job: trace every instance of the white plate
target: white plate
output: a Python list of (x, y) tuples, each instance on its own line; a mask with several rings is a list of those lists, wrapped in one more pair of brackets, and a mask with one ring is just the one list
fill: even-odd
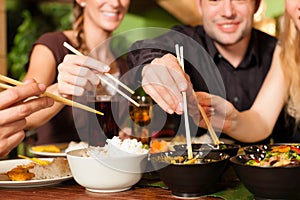
[[(66, 180), (72, 179), (72, 176), (64, 176), (66, 177), (62, 177), (50, 179), (37, 180), (17, 181), (6, 181), (0, 180), (0, 189), (1, 187), (10, 188), (15, 188), (34, 187), (38, 187), (51, 185), (60, 183)], [(6, 160), (0, 161), (0, 174), (6, 173), (8, 171), (19, 165), (27, 164), (33, 161), (22, 159), (14, 159), (12, 160)], [(52, 158), (42, 158), (40, 159), (52, 161), (54, 159)]]
[[(65, 149), (67, 148), (68, 144), (69, 143), (59, 143), (55, 144), (50, 144), (44, 145), (44, 146), (53, 145), (54, 145), (60, 148), (61, 150), (61, 152), (60, 153), (50, 152), (44, 152), (36, 151), (32, 150), (32, 148), (29, 149), (29, 152), (33, 154), (42, 156), (55, 157), (64, 157), (66, 156)], [(37, 145), (39, 146), (43, 146), (43, 145)]]

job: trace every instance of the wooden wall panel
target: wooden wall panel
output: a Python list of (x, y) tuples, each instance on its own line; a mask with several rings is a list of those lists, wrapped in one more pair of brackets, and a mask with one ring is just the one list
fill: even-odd
[(5, 0), (0, 0), (0, 73), (2, 74), (6, 74), (6, 54), (7, 56), (6, 47), (6, 40), (7, 42), (6, 35), (6, 13)]
[(202, 23), (200, 14), (199, 13), (196, 0), (156, 0), (156, 1), (159, 5), (170, 13), (180, 21), (185, 24), (194, 25), (198, 25)]

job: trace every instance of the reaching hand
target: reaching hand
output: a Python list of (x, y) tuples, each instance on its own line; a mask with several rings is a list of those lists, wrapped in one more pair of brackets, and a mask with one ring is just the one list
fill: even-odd
[(35, 112), (48, 107), (52, 106), (54, 102), (53, 99), (46, 97), (36, 97), (45, 92), (45, 85), (39, 84), (32, 80), (27, 80), (24, 85), (14, 87), (6, 90), (0, 93), (0, 156), (5, 156), (15, 147), (22, 141), (25, 136), (23, 129), (26, 125), (26, 117)]
[(90, 57), (78, 55), (69, 54), (65, 56), (64, 60), (58, 67), (59, 74), (58, 75), (58, 90), (60, 94), (68, 95), (81, 96), (83, 95), (85, 90), (89, 90), (98, 86), (101, 82), (97, 74), (101, 74), (110, 70), (108, 66)]
[(188, 82), (178, 62), (176, 57), (170, 54), (167, 54), (162, 57), (154, 59), (151, 63), (145, 66), (142, 72), (142, 82), (143, 88), (147, 94), (151, 96), (152, 98), (162, 109), (171, 114), (175, 112), (178, 114), (182, 114), (183, 110), (183, 103), (181, 91), (186, 91), (188, 86)]
[[(232, 126), (232, 123), (234, 123), (237, 110), (234, 107), (230, 102), (218, 96), (212, 95), (205, 92), (196, 92), (197, 99), (199, 104), (206, 110), (206, 113), (210, 113), (208, 112), (211, 111), (211, 118), (210, 116), (212, 126), (217, 130), (222, 132), (227, 133), (229, 132)], [(200, 127), (207, 128), (203, 119), (201, 118), (200, 117), (199, 125)]]

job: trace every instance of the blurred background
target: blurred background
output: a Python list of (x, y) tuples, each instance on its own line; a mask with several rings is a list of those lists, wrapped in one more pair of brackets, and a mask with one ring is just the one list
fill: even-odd
[[(73, 0), (0, 0), (0, 73), (22, 81), (25, 71), (24, 66), (28, 59), (28, 54), (32, 45), (37, 39), (41, 35), (46, 32), (60, 30), (71, 29), (72, 20), (73, 14), (72, 15)], [(114, 34), (137, 28), (150, 27), (155, 27), (170, 28), (179, 23), (193, 25), (201, 24), (201, 18), (197, 9), (196, 0), (131, 0), (129, 11), (121, 25)], [(255, 16), (255, 27), (274, 36), (278, 36), (280, 28), (281, 15), (284, 11), (284, 0), (262, 0), (261, 6)], [(13, 152), (17, 151), (21, 154), (24, 154), (26, 150), (22, 143)], [(136, 39), (132, 37), (132, 42)]]
[[(5, 74), (17, 79), (22, 79), (25, 71), (23, 66), (27, 62), (28, 56), (28, 52), (33, 42), (44, 32), (58, 30), (66, 29), (71, 27), (72, 15), (72, 8), (73, 0), (0, 0), (0, 73)], [(201, 24), (201, 17), (198, 13), (195, 0), (131, 0), (131, 5), (129, 11), (122, 24), (118, 29), (116, 33), (136, 28), (145, 27), (157, 27), (170, 28), (174, 25), (180, 23), (188, 24), (192, 25)], [(261, 6), (255, 17), (255, 26), (260, 29), (272, 35), (277, 36), (280, 25), (280, 17), (284, 10), (284, 0), (262, 0)]]

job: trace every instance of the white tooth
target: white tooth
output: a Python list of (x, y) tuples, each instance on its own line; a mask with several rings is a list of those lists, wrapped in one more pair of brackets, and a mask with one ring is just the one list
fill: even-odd
[(113, 12), (103, 12), (104, 15), (112, 17), (117, 15), (117, 13)]
[(223, 24), (222, 26), (225, 28), (230, 28), (234, 26), (231, 24)]

